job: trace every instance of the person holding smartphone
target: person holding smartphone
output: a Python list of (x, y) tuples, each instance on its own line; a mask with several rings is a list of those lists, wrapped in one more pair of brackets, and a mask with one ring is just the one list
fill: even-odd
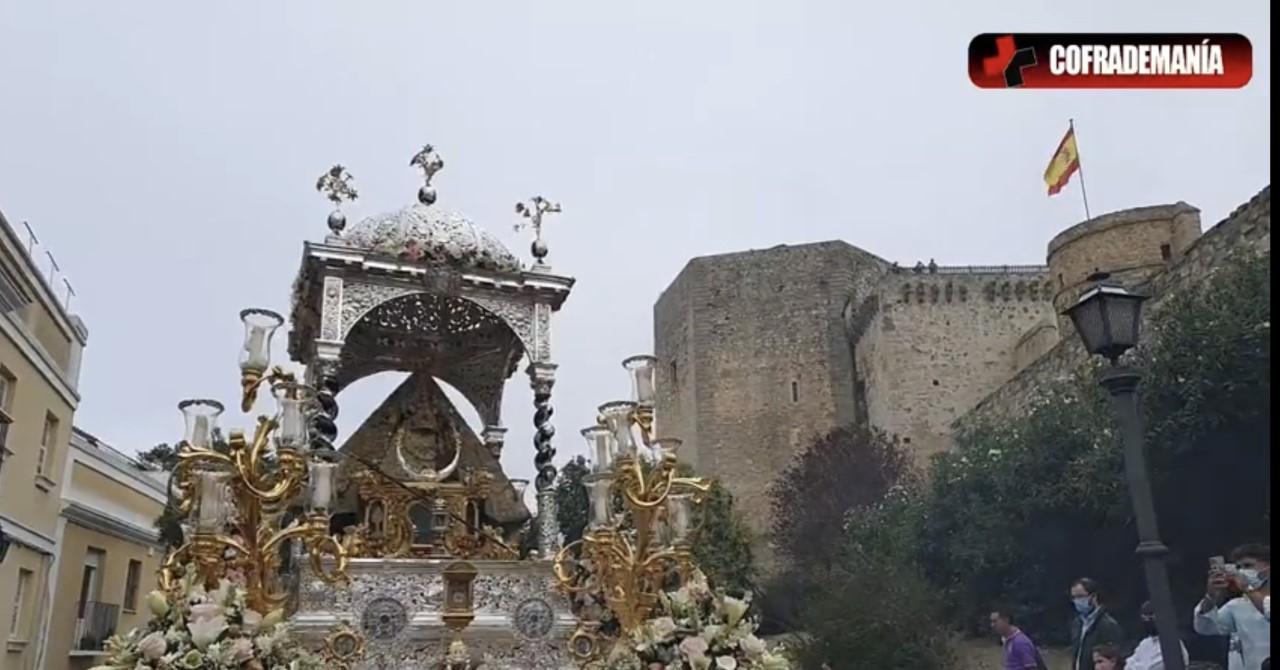
[[(1205, 596), (1194, 610), (1193, 627), (1200, 635), (1235, 636), (1239, 641), (1244, 670), (1261, 670), (1263, 664), (1270, 656), (1269, 587), (1270, 554), (1268, 545), (1252, 544), (1239, 547), (1231, 553), (1232, 565), (1227, 565), (1218, 556), (1211, 560)], [(1223, 602), (1225, 591), (1233, 586), (1241, 591), (1244, 595)]]

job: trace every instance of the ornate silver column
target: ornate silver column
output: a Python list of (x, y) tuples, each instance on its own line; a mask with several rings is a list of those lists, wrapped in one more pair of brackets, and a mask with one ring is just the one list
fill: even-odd
[(537, 471), (535, 482), (539, 511), (538, 526), (539, 548), (544, 557), (552, 557), (559, 548), (559, 530), (555, 507), (555, 482), (557, 471), (553, 463), (555, 452), (553, 441), (555, 429), (551, 422), (554, 412), (551, 402), (557, 364), (536, 362), (529, 365), (527, 371), (530, 377), (534, 398), (535, 411), (533, 420), (535, 431), (533, 442), (536, 451), (535, 464)]

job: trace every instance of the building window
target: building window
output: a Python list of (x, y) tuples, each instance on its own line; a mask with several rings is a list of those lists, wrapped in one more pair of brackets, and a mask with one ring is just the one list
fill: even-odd
[(671, 383), (674, 387), (678, 382), (678, 365), (677, 361), (673, 360), (670, 364), (670, 371)]
[(136, 611), (137, 599), (137, 595), (141, 577), (142, 563), (137, 560), (130, 560), (128, 564), (123, 605), (123, 609), (130, 612)]
[(7, 413), (11, 410), (11, 405), (17, 378), (6, 368), (0, 365), (0, 411)]
[(18, 573), (9, 630), (9, 637), (13, 640), (26, 640), (25, 635), (22, 629), (22, 615), (26, 605), (26, 596), (31, 587), (33, 576), (32, 571), (19, 568)]
[(16, 383), (16, 379), (8, 369), (0, 365), (0, 467), (2, 467), (6, 455), (9, 450), (7, 440), (9, 428), (12, 420), (9, 414)]
[(1161, 260), (1167, 261), (1171, 260), (1172, 256), (1171, 247), (1169, 244), (1164, 244), (1160, 245)]
[(1058, 276), (1058, 281), (1060, 289), (1065, 287), (1065, 282), (1063, 274), (1059, 273)]
[(101, 588), (100, 577), (100, 571), (105, 561), (105, 552), (99, 549), (89, 548), (84, 559), (78, 606), (78, 618), (83, 619), (90, 603), (98, 602)]
[(791, 384), (791, 397), (793, 402), (798, 402), (798, 382), (794, 381)]
[(51, 414), (47, 414), (44, 425), (38, 457), (36, 475), (47, 476), (48, 471), (52, 468), (53, 456), (57, 443), (59, 420)]
[(0, 313), (5, 313), (17, 310), (26, 306), (30, 302), (18, 288), (16, 284), (8, 273), (0, 268)]

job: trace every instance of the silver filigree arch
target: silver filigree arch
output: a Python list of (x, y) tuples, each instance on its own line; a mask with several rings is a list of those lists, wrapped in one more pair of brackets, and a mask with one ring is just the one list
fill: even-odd
[[(339, 288), (331, 287), (326, 279), (323, 321), (330, 327), (321, 329), (335, 331), (339, 334), (338, 340), (346, 340), (354, 328), (368, 315), (379, 307), (398, 299), (413, 295), (438, 296), (442, 294), (416, 287), (362, 282), (343, 282)], [(467, 301), (486, 311), (501, 321), (519, 338), (527, 355), (534, 359), (549, 354), (549, 337), (539, 332), (550, 327), (550, 307), (526, 298), (495, 296), (483, 291), (463, 287), (453, 295), (443, 294), (448, 297)], [(330, 308), (334, 309), (337, 323), (330, 325)]]

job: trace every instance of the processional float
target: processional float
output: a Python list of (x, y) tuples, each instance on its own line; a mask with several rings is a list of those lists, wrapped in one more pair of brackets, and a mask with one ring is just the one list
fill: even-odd
[[(516, 213), (534, 233), (533, 264), (527, 268), (493, 236), (457, 213), (438, 207), (434, 179), (445, 163), (429, 144), (410, 161), (424, 176), (415, 203), (392, 213), (369, 217), (348, 228), (344, 205), (358, 198), (352, 177), (340, 164), (322, 175), (315, 186), (334, 204), (324, 242), (306, 242), (294, 288), (287, 353), (305, 369), (304, 381), (270, 361), (273, 338), (286, 319), (265, 309), (244, 310), (245, 337), (240, 362), (241, 410), (251, 412), (264, 389), (276, 401), (274, 416), (258, 418), (251, 437), (233, 429), (224, 441), (217, 424), (225, 408), (215, 400), (182, 401), (186, 430), (169, 490), (184, 530), (184, 543), (170, 554), (161, 573), (161, 585), (171, 585), (180, 566), (193, 566), (209, 584), (233, 573), (245, 582), (251, 605), (263, 612), (285, 606), (294, 630), (341, 668), (564, 670), (597, 663), (617, 640), (646, 621), (663, 591), (693, 568), (688, 538), (696, 505), (708, 482), (677, 475), (676, 439), (655, 437), (653, 357), (636, 355), (623, 363), (632, 380), (632, 400), (602, 404), (598, 424), (582, 431), (592, 455), (590, 524), (582, 540), (561, 548), (555, 501), (552, 391), (558, 369), (552, 358), (551, 321), (575, 282), (552, 272), (543, 233), (544, 216), (560, 212), (560, 206), (540, 196), (516, 205)], [(523, 359), (533, 393), (536, 519), (524, 505), (526, 481), (507, 478), (500, 464), (506, 432), (502, 419), (503, 388)], [(338, 394), (357, 380), (385, 371), (408, 373), (408, 379), (338, 448)], [(460, 417), (436, 380), (445, 382), (472, 404), (483, 425), (477, 436)]]

